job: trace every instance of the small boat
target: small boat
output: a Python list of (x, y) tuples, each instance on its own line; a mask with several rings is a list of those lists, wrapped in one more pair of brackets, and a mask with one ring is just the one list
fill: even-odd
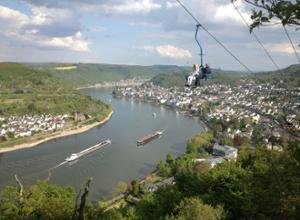
[(147, 135), (137, 140), (137, 145), (140, 146), (138, 145), (143, 145), (149, 142), (163, 134), (163, 131), (155, 131), (154, 133), (150, 134)]
[(154, 112), (153, 111), (152, 115), (155, 119), (156, 118), (157, 114)]
[(65, 161), (70, 162), (75, 160), (79, 158), (79, 157), (76, 153), (72, 153), (70, 156), (65, 159)]

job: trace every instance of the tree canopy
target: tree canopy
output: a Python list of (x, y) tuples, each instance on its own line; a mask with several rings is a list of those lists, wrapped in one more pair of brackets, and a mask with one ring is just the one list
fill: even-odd
[[(254, 30), (253, 29), (265, 24), (270, 23), (271, 20), (278, 20), (284, 25), (292, 25), (298, 28), (300, 27), (300, 1), (298, 0), (293, 1), (275, 0), (245, 0), (243, 1), (255, 7), (252, 10), (252, 16), (251, 14), (252, 23), (250, 27), (250, 31)], [(232, 0), (233, 3), (237, 0)]]

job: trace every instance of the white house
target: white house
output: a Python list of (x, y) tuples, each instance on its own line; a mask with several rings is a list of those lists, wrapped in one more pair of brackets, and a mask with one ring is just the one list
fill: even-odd
[(236, 160), (236, 159), (238, 155), (238, 150), (236, 148), (225, 145), (220, 145), (216, 143), (213, 147), (213, 154), (214, 156), (223, 157), (224, 159), (231, 160)]

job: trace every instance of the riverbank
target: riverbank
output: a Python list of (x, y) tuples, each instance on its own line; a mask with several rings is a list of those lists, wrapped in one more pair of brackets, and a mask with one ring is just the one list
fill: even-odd
[(51, 140), (60, 138), (68, 136), (82, 133), (87, 131), (93, 128), (103, 124), (107, 122), (111, 117), (113, 113), (113, 109), (108, 115), (107, 117), (102, 120), (102, 121), (80, 127), (76, 126), (77, 127), (73, 127), (63, 130), (59, 131), (49, 134), (45, 134), (45, 138), (39, 139), (37, 141), (37, 138), (34, 140), (30, 142), (19, 144), (12, 147), (8, 147), (0, 148), (0, 154), (3, 153), (17, 150), (34, 147), (40, 144)]
[(146, 82), (147, 81), (151, 80), (149, 79), (138, 79), (140, 80), (134, 79), (126, 79), (128, 80), (113, 81), (109, 82), (103, 81), (105, 82), (95, 84), (78, 87), (76, 89), (78, 90), (90, 88), (107, 88), (120, 87), (135, 86), (139, 86)]

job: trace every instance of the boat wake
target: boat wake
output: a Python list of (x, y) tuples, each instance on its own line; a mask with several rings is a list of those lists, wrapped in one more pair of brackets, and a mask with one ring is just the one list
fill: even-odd
[(52, 175), (52, 171), (57, 168), (67, 163), (67, 161), (64, 161), (60, 163), (53, 167), (48, 169), (48, 176), (45, 180), (45, 182), (51, 181), (50, 180), (50, 179)]
[(52, 175), (52, 171), (57, 168), (58, 168), (63, 165), (67, 163), (68, 165), (72, 165), (78, 162), (79, 158), (83, 156), (101, 148), (107, 145), (107, 144), (111, 144), (111, 142), (108, 138), (107, 140), (100, 142), (95, 145), (77, 153), (73, 153), (62, 162), (53, 167), (48, 169), (48, 176), (45, 180), (45, 182), (49, 182)]

